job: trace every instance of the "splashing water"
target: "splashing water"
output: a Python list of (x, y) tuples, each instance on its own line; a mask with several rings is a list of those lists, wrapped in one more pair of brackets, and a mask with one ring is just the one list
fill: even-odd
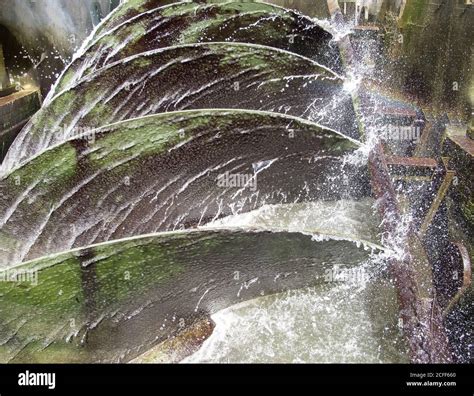
[[(361, 282), (351, 280), (340, 283), (327, 283), (309, 288), (256, 299), (229, 308), (212, 316), (216, 324), (216, 330), (197, 352), (183, 361), (188, 363), (203, 362), (254, 362), (296, 363), (315, 362), (325, 363), (342, 362), (374, 363), (393, 362), (409, 362), (408, 349), (398, 324), (399, 309), (396, 292), (391, 282), (381, 275), (389, 259), (403, 259), (406, 253), (406, 238), (412, 219), (409, 214), (404, 214), (393, 236), (381, 236), (382, 244), (389, 249), (381, 253), (372, 255), (369, 261), (361, 263), (356, 269), (372, 274)], [(278, 225), (302, 232), (309, 224), (324, 229), (326, 225), (333, 230), (340, 228), (359, 235), (364, 234), (361, 227), (354, 227), (354, 222), (348, 220), (351, 216), (349, 206), (342, 202), (331, 207), (308, 207), (298, 215), (278, 214)], [(379, 103), (375, 101), (371, 113), (359, 112), (360, 122), (364, 127), (364, 139), (359, 149), (345, 156), (345, 163), (357, 166), (367, 166), (369, 155), (380, 141), (380, 134), (377, 126), (380, 122)], [(276, 210), (267, 207), (243, 216), (235, 216), (223, 219), (218, 225), (256, 226), (271, 223), (270, 217), (276, 214)], [(372, 66), (361, 63), (347, 69), (343, 90), (355, 98), (361, 89), (363, 80), (372, 73)], [(338, 43), (353, 32), (353, 24), (337, 25), (329, 21), (317, 21), (334, 35), (333, 42)], [(310, 108), (310, 119), (316, 122), (320, 121), (336, 110), (339, 98), (335, 97), (328, 106)], [(375, 214), (377, 201), (371, 207), (361, 211), (368, 217), (378, 218)], [(321, 215), (319, 224), (314, 223), (314, 213)], [(378, 227), (382, 226), (387, 219), (382, 219)], [(316, 235), (316, 241), (323, 236)]]
[[(41, 239), (39, 245), (46, 250), (59, 251), (61, 246), (51, 247), (57, 233), (43, 232), (54, 212), (58, 214), (63, 201), (67, 200), (94, 180), (105, 194), (97, 201), (97, 211), (77, 220), (78, 229), (68, 230), (63, 238), (68, 238), (66, 247), (70, 249), (79, 237), (89, 231), (88, 243), (78, 242), (79, 246), (90, 245), (100, 237), (100, 242), (112, 240), (112, 235), (130, 237), (122, 229), (140, 235), (149, 232), (180, 229), (188, 216), (198, 226), (228, 229), (261, 229), (270, 233), (284, 232), (311, 235), (315, 244), (319, 241), (336, 240), (350, 241), (363, 246), (370, 258), (357, 263), (348, 270), (344, 262), (333, 268), (324, 281), (307, 288), (270, 296), (265, 296), (228, 308), (213, 315), (213, 319), (217, 325), (213, 334), (193, 356), (187, 357), (186, 362), (408, 362), (408, 354), (404, 339), (398, 326), (399, 308), (395, 289), (387, 275), (386, 264), (389, 258), (402, 259), (406, 253), (405, 246), (412, 219), (410, 214), (404, 214), (395, 232), (390, 235), (380, 235), (378, 231), (387, 219), (379, 219), (376, 213), (377, 203), (370, 199), (351, 201), (349, 192), (353, 186), (348, 183), (336, 183), (341, 179), (350, 180), (350, 167), (366, 168), (369, 155), (380, 142), (379, 125), (381, 121), (379, 111), (381, 105), (375, 98), (369, 113), (356, 108), (359, 124), (364, 126), (364, 139), (360, 146), (350, 138), (341, 143), (341, 129), (331, 138), (341, 145), (351, 142), (359, 149), (342, 151), (343, 156), (341, 172), (326, 175), (324, 183), (316, 184), (311, 192), (307, 179), (300, 181), (306, 177), (312, 177), (312, 169), (307, 163), (320, 161), (318, 167), (339, 157), (328, 152), (331, 145), (323, 146), (316, 155), (302, 155), (301, 163), (306, 164), (288, 172), (281, 163), (291, 157), (291, 150), (286, 153), (287, 157), (277, 150), (265, 152), (268, 145), (266, 139), (258, 148), (254, 142), (247, 145), (256, 147), (254, 157), (249, 157), (250, 147), (221, 164), (223, 156), (218, 161), (202, 164), (202, 168), (184, 175), (178, 173), (165, 183), (163, 189), (174, 183), (175, 188), (163, 195), (164, 202), (154, 208), (155, 201), (159, 201), (156, 180), (150, 181), (147, 189), (141, 190), (145, 182), (138, 183), (133, 192), (127, 190), (127, 200), (118, 206), (110, 204), (110, 218), (99, 219), (105, 212), (103, 203), (110, 197), (116, 197), (117, 187), (113, 185), (104, 190), (104, 183), (96, 178), (101, 172), (84, 177), (81, 184), (76, 183), (70, 191), (66, 188), (51, 211), (38, 220)], [(174, 85), (167, 96), (143, 109), (144, 105), (141, 93), (146, 84), (146, 79), (162, 72), (160, 68), (147, 73), (145, 66), (156, 65), (141, 54), (119, 61), (82, 80), (75, 87), (58, 94), (55, 99), (48, 97), (47, 102), (52, 114), (44, 117), (44, 126), (53, 119), (57, 128), (69, 112), (72, 116), (66, 129), (67, 133), (73, 131), (80, 118), (87, 115), (99, 103), (115, 100), (111, 106), (110, 118), (105, 120), (101, 107), (90, 118), (91, 127), (99, 120), (119, 128), (126, 128), (119, 121), (126, 121), (133, 116), (137, 126), (129, 122), (131, 129), (138, 128), (140, 122), (151, 118), (155, 111), (166, 112), (181, 103), (186, 97), (198, 94), (216, 84), (216, 91), (208, 90), (213, 93), (222, 91), (217, 85), (227, 79), (207, 82), (197, 86), (194, 91), (184, 90), (177, 95)], [(258, 52), (262, 52), (262, 58), (269, 59), (275, 54), (288, 57), (288, 64), (294, 65), (297, 58), (307, 70), (305, 74), (289, 73), (278, 79), (279, 93), (284, 92), (293, 86), (306, 89), (310, 80), (317, 79), (327, 68), (301, 57), (296, 57), (282, 49), (269, 51), (260, 44), (220, 44), (209, 45), (204, 43), (176, 45), (171, 49), (147, 51), (147, 56), (163, 57), (161, 53), (171, 53), (170, 57), (183, 50), (184, 56), (170, 62), (184, 68), (191, 60), (189, 54), (190, 48), (197, 52), (196, 59), (208, 56), (212, 48), (223, 60), (228, 60), (227, 51), (233, 48), (243, 53), (252, 49), (252, 53), (241, 58), (246, 61), (253, 60)], [(327, 126), (337, 121), (337, 126), (344, 125), (344, 118), (339, 119), (347, 102), (356, 101), (365, 80), (374, 71), (372, 66), (361, 62), (355, 66), (350, 64), (343, 81), (343, 85), (338, 94), (325, 101), (320, 97), (314, 99), (314, 91), (309, 94), (309, 99), (297, 115), (315, 123)], [(247, 158), (230, 170), (238, 170), (249, 162), (252, 176), (245, 185), (231, 194), (229, 188), (218, 190), (214, 178), (207, 176), (242, 158)], [(99, 159), (103, 160), (106, 155), (121, 153), (122, 157), (112, 158), (111, 166), (103, 166), (108, 171), (137, 159), (142, 152), (130, 150), (140, 142), (132, 139), (122, 144), (115, 142), (115, 146), (107, 146)], [(319, 25), (333, 33), (332, 45), (336, 46), (353, 32), (353, 24), (336, 25), (328, 21), (318, 21)], [(86, 103), (67, 112), (62, 106), (54, 107), (55, 100), (67, 98), (76, 89), (77, 98), (84, 96), (81, 92), (90, 94)], [(35, 181), (23, 193), (19, 192), (10, 209), (2, 218), (2, 224), (7, 223), (17, 208), (36, 187)], [(134, 80), (127, 74), (122, 81), (114, 73), (106, 74), (115, 67), (121, 71), (132, 61), (137, 61), (136, 69), (144, 72)], [(130, 106), (137, 113), (122, 113), (124, 104), (129, 102), (129, 94), (121, 92), (133, 84), (137, 85), (132, 92), (141, 92), (137, 97), (137, 106)], [(289, 95), (262, 109), (269, 112), (290, 113)], [(181, 149), (185, 151), (193, 142), (198, 143), (202, 136), (197, 131), (194, 139), (187, 137), (185, 141), (179, 141), (167, 152), (173, 154)], [(318, 199), (318, 191), (335, 189), (337, 201), (303, 202), (309, 199)], [(288, 178), (292, 180), (289, 198), (284, 184), (279, 188), (268, 175), (276, 175), (275, 180), (280, 180), (280, 175), (292, 172)], [(87, 84), (94, 78), (105, 80), (110, 90), (98, 93)], [(267, 180), (268, 188), (244, 195), (248, 183), (258, 181), (261, 186)], [(198, 313), (212, 289), (207, 287), (193, 310)], [(223, 127), (219, 126), (219, 131), (207, 141), (215, 143), (210, 153), (217, 150)], [(247, 73), (250, 66), (257, 77), (261, 74), (260, 66), (250, 65), (244, 62), (241, 69)], [(148, 229), (158, 210), (162, 216), (158, 227)], [(50, 142), (43, 136), (39, 141), (45, 148), (43, 155), (53, 152), (49, 148)], [(202, 197), (191, 191), (198, 181), (203, 182)], [(87, 156), (93, 157), (94, 151), (100, 149), (98, 144), (95, 149), (88, 149), (81, 153), (81, 161)], [(259, 82), (258, 88), (271, 86), (275, 81), (273, 77)], [(135, 216), (128, 216), (144, 201), (149, 205)], [(329, 77), (320, 78), (321, 82), (339, 80), (339, 74), (331, 72)], [(239, 138), (243, 142), (255, 124), (251, 124), (251, 128), (243, 128)], [(285, 132), (280, 139), (280, 149), (289, 150)], [(257, 282), (258, 278), (254, 278), (242, 285), (237, 294)], [(222, 100), (214, 102), (202, 101), (205, 108), (223, 104)], [(23, 254), (27, 254), (38, 236), (33, 234), (30, 244), (25, 247)], [(131, 226), (124, 227), (119, 213), (130, 219)], [(258, 101), (248, 109), (261, 110), (260, 98), (257, 94)], [(151, 170), (162, 169), (158, 163), (158, 153), (152, 157), (157, 161), (156, 169), (148, 162)], [(97, 218), (106, 225), (84, 223)], [(225, 147), (222, 143), (222, 152), (236, 151), (235, 147)], [(169, 107), (159, 108), (161, 102), (170, 99)], [(288, 125), (287, 130), (297, 122), (287, 117)], [(217, 203), (208, 214), (208, 202)], [(320, 139), (328, 142), (331, 136), (322, 134)], [(255, 112), (261, 117), (271, 117), (261, 112)], [(137, 216), (142, 220), (139, 224), (133, 224)], [(342, 257), (341, 252), (330, 252), (337, 257)], [(315, 151), (315, 141), (311, 141), (310, 148)], [(52, 147), (59, 151), (68, 145)], [(306, 151), (295, 149), (295, 156)], [(223, 194), (230, 195), (224, 205)], [(189, 152), (193, 158), (201, 158), (195, 153)], [(176, 200), (181, 194), (182, 199), (183, 205)], [(179, 207), (182, 212), (169, 213)], [(223, 208), (228, 217), (219, 218), (223, 213)], [(137, 160), (135, 169), (142, 169)], [(63, 208), (65, 215), (69, 213), (69, 208)], [(333, 165), (324, 171), (335, 170)], [(106, 236), (103, 230), (110, 225)], [(56, 118), (56, 110), (63, 115)], [(124, 154), (127, 150), (131, 152), (130, 156)], [(59, 225), (70, 222), (58, 221)], [(143, 176), (137, 171), (137, 178)], [(242, 123), (242, 113), (238, 122)], [(111, 178), (103, 177), (106, 182)], [(274, 136), (272, 144), (277, 142)], [(301, 189), (294, 188), (297, 184)]]
[(355, 283), (324, 284), (319, 286), (256, 299), (230, 308), (212, 316), (217, 325), (214, 332), (198, 352), (183, 361), (187, 363), (200, 362), (226, 362), (231, 363), (246, 362), (303, 363), (310, 362), (331, 363), (335, 362), (360, 363), (408, 362), (407, 352), (403, 337), (397, 325), (398, 309), (395, 290), (387, 282), (383, 283), (378, 279), (361, 284)]
[[(391, 282), (384, 277), (386, 270), (386, 259), (395, 253), (388, 251), (373, 251), (369, 260), (363, 261), (346, 273), (345, 278), (328, 278), (326, 282), (313, 287), (259, 298), (231, 307), (212, 316), (217, 328), (209, 339), (205, 341), (200, 350), (182, 362), (188, 363), (203, 362), (226, 362), (230, 363), (247, 362), (301, 363), (308, 362), (362, 362), (367, 363), (408, 362), (407, 348), (398, 325), (398, 305), (396, 292)], [(376, 228), (377, 216), (367, 216), (371, 211), (372, 200), (354, 202), (341, 200), (335, 203), (320, 202), (303, 205), (266, 206), (250, 213), (228, 217), (210, 224), (210, 226), (258, 227), (263, 225), (302, 232), (309, 229), (328, 230), (349, 234), (356, 238), (369, 239)], [(315, 235), (316, 240), (336, 237)], [(345, 263), (341, 263), (342, 275)]]

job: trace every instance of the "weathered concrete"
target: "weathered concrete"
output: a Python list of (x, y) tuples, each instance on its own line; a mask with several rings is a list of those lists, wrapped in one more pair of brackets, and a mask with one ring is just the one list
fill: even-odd
[(4, 58), (3, 49), (1, 42), (0, 43), (0, 92), (10, 86), (10, 81), (8, 73), (6, 69)]

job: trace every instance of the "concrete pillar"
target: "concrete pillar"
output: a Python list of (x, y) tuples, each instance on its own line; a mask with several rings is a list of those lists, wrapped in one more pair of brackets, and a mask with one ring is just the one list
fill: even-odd
[(10, 82), (8, 73), (6, 69), (3, 53), (3, 48), (0, 42), (0, 90), (5, 89), (10, 86)]

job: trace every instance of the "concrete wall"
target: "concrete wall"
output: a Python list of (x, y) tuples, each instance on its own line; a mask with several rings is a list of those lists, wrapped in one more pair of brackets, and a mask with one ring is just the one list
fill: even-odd
[(41, 106), (41, 102), (38, 90), (23, 90), (5, 97), (0, 97), (0, 162), (3, 161), (6, 152), (18, 133), (30, 118)]

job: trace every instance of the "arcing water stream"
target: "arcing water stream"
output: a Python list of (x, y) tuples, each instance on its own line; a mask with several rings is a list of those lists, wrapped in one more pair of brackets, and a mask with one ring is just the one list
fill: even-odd
[[(405, 362), (411, 357), (402, 329), (396, 286), (387, 268), (389, 260), (404, 260), (407, 232), (405, 216), (398, 222), (396, 233), (386, 234), (370, 193), (368, 159), (377, 144), (377, 111), (361, 112), (354, 104), (360, 82), (368, 70), (363, 68), (343, 70), (338, 44), (349, 32), (347, 26), (322, 23), (282, 8), (258, 2), (224, 2), (160, 4), (150, 0), (127, 1), (99, 25), (63, 74), (43, 106), (17, 138), (2, 165), (0, 205), (0, 268), (18, 273), (37, 273), (37, 282), (20, 288), (11, 283), (0, 283), (0, 360), (16, 362), (129, 361), (174, 338), (184, 329), (211, 315), (217, 326), (200, 350), (184, 361)], [(366, 125), (364, 140), (359, 141), (360, 124)]]

